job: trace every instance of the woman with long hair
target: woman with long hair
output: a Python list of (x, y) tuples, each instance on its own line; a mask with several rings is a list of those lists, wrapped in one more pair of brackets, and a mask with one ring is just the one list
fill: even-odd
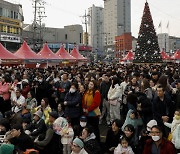
[(110, 120), (111, 122), (116, 119), (120, 119), (120, 102), (122, 99), (122, 93), (121, 89), (119, 85), (119, 81), (117, 77), (115, 77), (112, 79), (112, 83), (110, 88), (108, 92), (108, 100), (110, 104)]
[(96, 137), (98, 141), (100, 141), (99, 126), (99, 117), (101, 114), (99, 107), (101, 102), (101, 96), (99, 90), (97, 88), (97, 84), (95, 80), (89, 82), (87, 91), (84, 94), (82, 100), (82, 107), (84, 115), (87, 117), (88, 124), (94, 127)]
[(2, 77), (0, 81), (0, 112), (4, 115), (5, 112), (11, 109), (10, 96), (11, 80), (10, 76), (6, 75)]

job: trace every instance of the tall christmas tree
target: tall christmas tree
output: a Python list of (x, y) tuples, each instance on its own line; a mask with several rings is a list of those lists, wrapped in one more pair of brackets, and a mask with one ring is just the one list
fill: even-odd
[(133, 62), (136, 63), (158, 63), (162, 62), (162, 60), (160, 52), (160, 48), (159, 48), (157, 36), (155, 31), (153, 22), (149, 6), (147, 2), (146, 1), (145, 6), (142, 19), (139, 33), (136, 47), (135, 52), (135, 56)]

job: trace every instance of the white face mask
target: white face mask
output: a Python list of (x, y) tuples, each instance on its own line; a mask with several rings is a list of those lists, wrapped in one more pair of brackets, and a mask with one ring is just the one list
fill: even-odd
[(37, 81), (41, 82), (44, 80), (40, 79)]
[(76, 92), (76, 90), (72, 88), (70, 88), (69, 92), (72, 93)]
[(85, 127), (87, 123), (88, 122), (81, 122), (80, 120), (80, 125), (81, 127)]
[(160, 136), (152, 136), (152, 140), (156, 142), (156, 141), (160, 140)]

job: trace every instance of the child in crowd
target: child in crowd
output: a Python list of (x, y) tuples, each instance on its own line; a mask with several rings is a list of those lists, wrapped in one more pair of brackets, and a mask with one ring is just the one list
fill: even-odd
[(140, 126), (144, 124), (143, 123), (141, 116), (140, 118), (137, 112), (132, 110), (133, 109), (130, 109), (127, 114), (126, 119), (122, 127), (122, 130), (124, 130), (124, 127), (129, 124), (133, 125), (135, 129), (137, 129), (139, 125)]
[(134, 153), (131, 147), (129, 146), (128, 139), (126, 136), (122, 136), (120, 139), (120, 142), (116, 148), (115, 147), (114, 154), (134, 154)]
[(60, 136), (61, 134), (61, 142), (63, 145), (63, 154), (70, 154), (71, 152), (71, 144), (73, 140), (74, 134), (73, 128), (72, 127), (69, 121), (68, 124), (64, 129), (63, 127), (63, 131), (62, 129)]

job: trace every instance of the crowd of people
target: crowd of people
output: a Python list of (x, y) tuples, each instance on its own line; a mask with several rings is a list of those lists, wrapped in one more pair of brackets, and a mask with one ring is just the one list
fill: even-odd
[[(130, 64), (126, 65), (118, 64), (90, 64), (88, 65), (63, 67), (33, 68), (26, 68), (23, 66), (0, 66), (0, 154), (12, 154), (17, 153), (32, 154), (88, 154), (101, 154), (105, 153), (110, 154), (112, 153), (117, 154), (174, 154), (180, 152), (180, 69), (179, 64), (148, 64), (140, 65)], [(108, 127), (105, 143), (101, 139), (100, 125), (104, 125)], [(61, 127), (66, 120), (67, 124), (65, 128)]]

